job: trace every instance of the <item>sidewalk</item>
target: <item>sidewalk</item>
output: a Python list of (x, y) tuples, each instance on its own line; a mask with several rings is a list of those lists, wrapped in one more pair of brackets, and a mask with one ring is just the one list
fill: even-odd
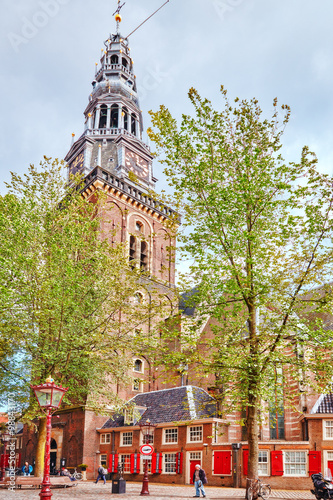
[[(125, 499), (138, 500), (143, 498), (140, 495), (142, 483), (127, 482), (127, 493), (123, 495), (111, 495), (111, 480), (105, 486), (101, 481), (97, 485), (92, 482), (79, 482), (76, 487), (61, 489), (52, 489), (52, 500), (82, 500), (94, 500)], [(192, 498), (195, 492), (193, 486), (186, 486), (159, 484), (149, 484), (150, 500), (164, 500), (170, 498), (186, 500)], [(245, 489), (237, 489), (206, 486), (206, 495), (207, 499), (216, 499), (231, 500), (235, 498), (244, 498), (245, 493)], [(39, 500), (39, 489), (24, 489), (13, 492), (4, 489), (0, 489), (0, 500), (18, 499), (19, 500)], [(300, 491), (298, 490), (273, 490), (270, 499), (316, 500), (309, 490)]]

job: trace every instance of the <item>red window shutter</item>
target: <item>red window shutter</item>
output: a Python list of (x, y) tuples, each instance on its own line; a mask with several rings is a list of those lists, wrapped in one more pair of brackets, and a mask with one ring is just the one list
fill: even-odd
[(182, 452), (178, 452), (176, 455), (176, 470), (177, 474), (182, 474), (183, 462), (183, 454)]
[(248, 462), (249, 450), (247, 449), (243, 449), (243, 475), (246, 476), (247, 476), (248, 472)]
[(213, 468), (213, 472), (214, 474), (223, 475), (230, 475), (231, 473), (231, 451), (214, 451)]
[(162, 471), (162, 454), (160, 453), (155, 452), (152, 456), (152, 473), (156, 474), (160, 474)]
[(131, 474), (138, 474), (140, 471), (140, 454), (138, 453), (133, 453), (132, 455), (131, 453), (130, 464), (130, 468)]
[(309, 451), (309, 473), (310, 477), (313, 474), (321, 472), (321, 451)]
[(284, 471), (283, 470), (283, 455), (282, 451), (278, 450), (280, 451), (271, 451), (271, 475), (274, 476), (283, 476)]
[(118, 454), (110, 454), (109, 457), (109, 465), (108, 472), (111, 473), (115, 473), (117, 472), (118, 462)]

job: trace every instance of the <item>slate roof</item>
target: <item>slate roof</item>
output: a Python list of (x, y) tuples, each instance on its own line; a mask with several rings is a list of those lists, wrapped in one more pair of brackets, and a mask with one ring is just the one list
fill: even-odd
[[(146, 410), (141, 411), (141, 418), (135, 425), (142, 421), (150, 420), (153, 424), (184, 421), (188, 421), (216, 417), (217, 412), (215, 399), (204, 390), (200, 388), (192, 386), (185, 386), (176, 388), (162, 390), (139, 394), (130, 400), (128, 404), (146, 408)], [(101, 428), (124, 427), (124, 416), (118, 414), (109, 419)], [(127, 424), (130, 426), (134, 424)]]
[(324, 395), (320, 396), (320, 397), (313, 409), (311, 413), (318, 414), (333, 413), (333, 394), (331, 393)]

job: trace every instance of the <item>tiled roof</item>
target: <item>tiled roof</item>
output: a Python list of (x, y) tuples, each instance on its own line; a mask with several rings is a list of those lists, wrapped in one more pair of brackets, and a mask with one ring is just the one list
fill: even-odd
[[(216, 404), (215, 399), (202, 389), (194, 386), (186, 386), (175, 388), (162, 390), (139, 394), (133, 398), (127, 403), (140, 407), (146, 408), (141, 417), (142, 421), (150, 420), (153, 424), (193, 420), (209, 418), (216, 416)], [(120, 427), (124, 425), (124, 415), (116, 415), (106, 422), (102, 428)]]
[(333, 393), (328, 393), (330, 394), (323, 395), (320, 397), (317, 403), (313, 409), (313, 413), (317, 414), (332, 413), (333, 413)]

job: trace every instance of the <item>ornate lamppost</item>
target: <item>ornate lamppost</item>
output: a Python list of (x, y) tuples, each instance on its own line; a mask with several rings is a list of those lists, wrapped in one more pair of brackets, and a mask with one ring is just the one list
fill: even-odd
[(45, 383), (31, 387), (34, 391), (40, 407), (46, 414), (47, 421), (46, 426), (46, 442), (45, 447), (44, 470), (44, 474), (40, 496), (41, 500), (52, 498), (52, 493), (50, 487), (50, 453), (51, 431), (51, 418), (53, 413), (59, 408), (64, 395), (68, 388), (64, 388), (61, 386), (57, 386), (52, 378), (48, 378)]
[[(156, 425), (151, 423), (149, 419), (144, 423), (139, 423), (139, 425), (143, 435), (143, 444), (148, 445), (149, 445), (149, 437), (154, 435), (154, 433)], [(148, 482), (149, 484), (148, 473), (148, 457), (145, 459), (144, 472), (142, 488), (140, 495), (142, 496), (145, 495), (149, 495)]]
[(3, 445), (4, 449), (3, 450), (3, 460), (1, 474), (1, 480), (3, 481), (5, 477), (6, 458), (6, 451), (8, 443), (11, 438), (11, 435), (7, 432), (3, 432), (1, 435), (1, 441)]

